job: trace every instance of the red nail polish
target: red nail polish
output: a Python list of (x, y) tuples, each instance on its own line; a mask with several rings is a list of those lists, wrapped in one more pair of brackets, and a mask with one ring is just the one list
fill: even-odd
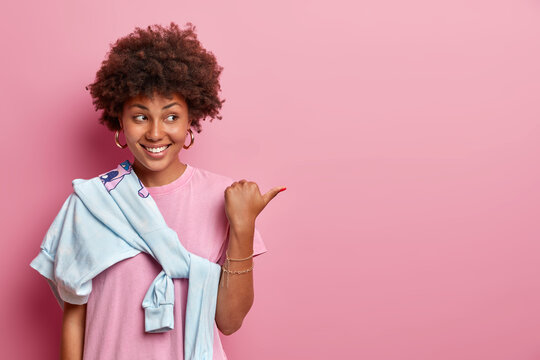
[(285, 190), (286, 190), (286, 188), (282, 188), (279, 192), (281, 192)]

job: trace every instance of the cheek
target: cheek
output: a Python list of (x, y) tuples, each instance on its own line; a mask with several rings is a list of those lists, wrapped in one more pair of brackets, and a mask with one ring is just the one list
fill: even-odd
[(126, 140), (128, 143), (132, 143), (137, 142), (137, 140), (138, 138), (134, 136), (134, 134), (130, 132), (124, 131), (124, 135)]
[(127, 125), (129, 126), (124, 127), (123, 130), (124, 135), (127, 141), (132, 142), (137, 142), (144, 133), (143, 129), (140, 129), (136, 127)]
[(176, 129), (172, 132), (171, 131), (171, 136), (178, 142), (182, 142), (185, 138), (188, 130), (187, 126), (183, 126)]

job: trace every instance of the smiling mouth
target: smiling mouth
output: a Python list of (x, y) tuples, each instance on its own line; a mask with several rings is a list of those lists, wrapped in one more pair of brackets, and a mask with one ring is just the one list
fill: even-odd
[(167, 149), (171, 144), (166, 145), (158, 147), (148, 147), (144, 145), (140, 144), (143, 148), (152, 153), (159, 153)]

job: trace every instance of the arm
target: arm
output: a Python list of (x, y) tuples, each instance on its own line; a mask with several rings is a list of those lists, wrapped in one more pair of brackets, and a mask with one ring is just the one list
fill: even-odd
[[(284, 188), (280, 187), (273, 188), (265, 194), (261, 194), (257, 184), (243, 180), (235, 182), (225, 190), (225, 210), (230, 226), (229, 233), (228, 256), (233, 259), (242, 259), (250, 256), (253, 252), (253, 241), (256, 218), (268, 203)], [(240, 274), (227, 274), (222, 271), (222, 278), (219, 286), (215, 320), (218, 328), (224, 335), (230, 335), (235, 332), (241, 327), (243, 320), (252, 306), (254, 300), (253, 275), (252, 271)], [(236, 270), (240, 271), (248, 269), (253, 265), (253, 258), (243, 261), (231, 261), (228, 269), (232, 271)]]
[(60, 360), (78, 360), (82, 359), (84, 342), (84, 337), (86, 318), (86, 312), (87, 304), (77, 305), (66, 302), (64, 302), (64, 306), (62, 328), (61, 345)]
[[(253, 272), (251, 271), (243, 274), (234, 275), (223, 273), (218, 290), (217, 304), (216, 309), (216, 322), (217, 326), (222, 333), (229, 336), (241, 327), (243, 320), (249, 311), (254, 301)], [(254, 223), (241, 227), (231, 225), (229, 233), (229, 240), (228, 251), (229, 257), (234, 259), (245, 258), (253, 253), (253, 243)], [(253, 257), (250, 260), (238, 262), (231, 260), (229, 270), (243, 270), (249, 268), (253, 263)]]

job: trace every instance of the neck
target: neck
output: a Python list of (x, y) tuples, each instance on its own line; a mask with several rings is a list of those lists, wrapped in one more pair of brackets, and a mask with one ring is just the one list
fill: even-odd
[(162, 186), (170, 183), (179, 178), (184, 172), (188, 165), (181, 163), (178, 159), (178, 161), (172, 164), (167, 168), (163, 170), (159, 171), (153, 171), (146, 168), (140, 164), (135, 160), (132, 165), (133, 170), (142, 183), (146, 187), (153, 187)]

